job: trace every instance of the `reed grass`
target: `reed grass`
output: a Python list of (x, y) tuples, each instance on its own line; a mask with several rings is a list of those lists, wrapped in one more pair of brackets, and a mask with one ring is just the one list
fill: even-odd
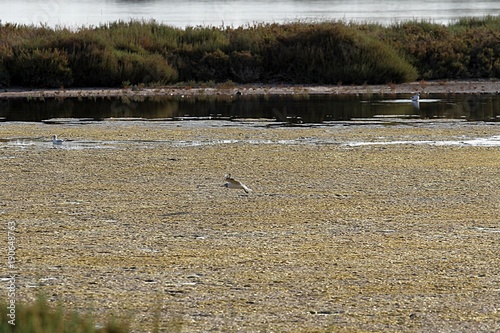
[(355, 84), (396, 83), (425, 79), (488, 78), (500, 77), (500, 17), (488, 16), (483, 18), (463, 18), (445, 26), (426, 21), (408, 21), (387, 26), (338, 22), (274, 24), (257, 24), (253, 26), (233, 28), (201, 27), (176, 28), (149, 21), (114, 22), (95, 27), (82, 27), (76, 30), (0, 23), (0, 86), (61, 87), (84, 87), (89, 86), (120, 87), (124, 82), (156, 86), (181, 82), (232, 82), (240, 83), (263, 82), (268, 83)]
[(16, 309), (14, 321), (8, 316), (9, 310), (6, 303), (0, 303), (1, 310), (0, 327), (0, 332), (5, 333), (11, 332), (26, 333), (124, 333), (129, 331), (128, 325), (113, 318), (109, 319), (105, 325), (96, 325), (95, 321), (89, 316), (82, 315), (76, 312), (70, 312), (63, 309), (62, 304), (55, 308), (51, 307), (47, 300), (43, 297), (39, 296), (36, 301), (30, 304), (24, 303), (16, 304)]
[(419, 79), (457, 79), (480, 78), (500, 78), (500, 26), (500, 16), (488, 16), (483, 18), (462, 18), (449, 25), (445, 26), (427, 21), (411, 21), (392, 26), (377, 34), (380, 39), (390, 44), (414, 66), (419, 70)]

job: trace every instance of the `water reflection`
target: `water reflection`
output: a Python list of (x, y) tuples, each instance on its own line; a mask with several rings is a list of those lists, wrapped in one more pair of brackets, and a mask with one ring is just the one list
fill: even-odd
[(259, 119), (264, 118), (286, 123), (321, 123), (333, 121), (357, 121), (393, 118), (416, 119), (429, 119), (440, 118), (482, 121), (500, 121), (500, 95), (437, 95), (421, 99), (418, 103), (412, 102), (409, 95), (393, 96), (371, 95), (362, 96), (346, 95), (296, 95), (233, 96), (217, 95), (202, 95), (193, 97), (175, 96), (162, 96), (148, 97), (140, 96), (113, 98), (106, 97), (92, 98), (21, 98), (0, 100), (0, 117), (6, 121), (41, 121), (53, 118), (75, 118), (91, 120), (102, 120), (108, 118), (137, 118), (161, 120), (198, 119), (237, 119), (246, 118)]

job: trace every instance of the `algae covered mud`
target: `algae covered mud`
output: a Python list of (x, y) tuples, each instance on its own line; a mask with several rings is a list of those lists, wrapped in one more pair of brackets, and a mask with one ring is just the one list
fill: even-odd
[[(500, 324), (498, 304), (500, 265), (498, 255), (500, 206), (499, 131), (495, 123), (438, 120), (415, 123), (386, 123), (352, 126), (346, 124), (306, 127), (268, 127), (262, 122), (197, 121), (189, 122), (99, 121), (82, 124), (2, 123), (0, 129), (1, 220), (16, 222), (17, 298), (32, 299), (41, 292), (55, 303), (103, 318), (112, 313), (129, 320), (134, 332), (165, 331), (291, 332), (368, 331), (494, 331)], [(227, 172), (254, 189), (250, 194), (222, 187)], [(51, 134), (68, 140), (60, 146), (52, 146)]]

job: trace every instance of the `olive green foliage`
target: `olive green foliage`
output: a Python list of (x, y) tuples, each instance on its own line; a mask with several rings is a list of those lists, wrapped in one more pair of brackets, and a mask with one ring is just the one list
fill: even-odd
[(418, 69), (420, 79), (436, 79), (495, 78), (500, 77), (500, 17), (489, 16), (484, 18), (464, 18), (446, 26), (423, 21), (419, 22), (408, 22), (392, 26), (377, 32), (376, 36), (396, 49), (407, 58), (410, 63)]
[(39, 297), (36, 301), (31, 304), (16, 304), (15, 315), (14, 321), (9, 315), (9, 310), (6, 303), (0, 303), (1, 310), (0, 325), (0, 332), (5, 333), (11, 332), (28, 333), (124, 333), (129, 331), (128, 325), (111, 318), (105, 325), (96, 325), (92, 318), (78, 314), (77, 312), (72, 312), (64, 311), (62, 307), (52, 308), (44, 297)]
[(365, 34), (354, 28), (341, 24), (324, 23), (312, 25), (292, 25), (282, 27), (276, 39), (264, 49), (264, 64), (265, 72), (270, 80), (276, 79), (298, 83), (336, 83), (340, 82), (361, 84), (365, 82), (372, 83), (401, 82), (414, 80), (418, 77), (416, 70), (398, 55), (395, 50), (369, 35)]
[(16, 49), (13, 55), (16, 61), (11, 63), (10, 67), (10, 72), (14, 80), (21, 82), (29, 82), (34, 86), (69, 86), (72, 82), (71, 70), (68, 66), (68, 58), (67, 54), (57, 49), (45, 48), (47, 49)]
[(131, 84), (159, 85), (180, 82), (228, 82), (249, 83), (253, 82), (330, 84), (395, 83), (411, 81), (417, 79), (488, 78), (500, 76), (500, 17), (465, 18), (447, 26), (421, 21), (404, 22), (387, 27), (375, 24), (356, 24), (341, 22), (274, 24), (260, 24), (243, 28), (191, 27), (180, 29), (153, 22), (116, 22), (96, 27), (83, 27), (75, 31), (67, 29), (5, 24), (0, 26), (0, 86), (67, 87), (102, 86), (115, 87), (122, 86), (124, 81)]

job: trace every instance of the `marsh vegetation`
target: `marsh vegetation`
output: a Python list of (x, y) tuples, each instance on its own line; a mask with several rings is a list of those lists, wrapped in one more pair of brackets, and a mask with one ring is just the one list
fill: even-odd
[(105, 325), (96, 324), (95, 320), (90, 315), (83, 315), (75, 311), (68, 311), (61, 306), (53, 307), (44, 296), (39, 296), (37, 300), (30, 303), (23, 302), (19, 304), (16, 304), (14, 316), (9, 318), (10, 311), (6, 303), (2, 302), (1, 307), (0, 332), (41, 333), (51, 333), (55, 332), (64, 333), (92, 333), (96, 332), (103, 333), (121, 333), (128, 332), (129, 329), (123, 320), (109, 318)]
[(400, 83), (421, 79), (491, 78), (500, 76), (500, 17), (489, 16), (484, 18), (465, 18), (447, 26), (424, 21), (403, 22), (389, 26), (340, 22), (273, 24), (260, 24), (244, 27), (190, 27), (182, 29), (164, 25), (151, 21), (114, 22), (95, 27), (83, 27), (76, 30), (8, 24), (0, 24), (0, 86), (49, 87), (118, 87), (138, 84), (153, 86), (177, 83), (222, 82), (253, 83), (354, 84)]

